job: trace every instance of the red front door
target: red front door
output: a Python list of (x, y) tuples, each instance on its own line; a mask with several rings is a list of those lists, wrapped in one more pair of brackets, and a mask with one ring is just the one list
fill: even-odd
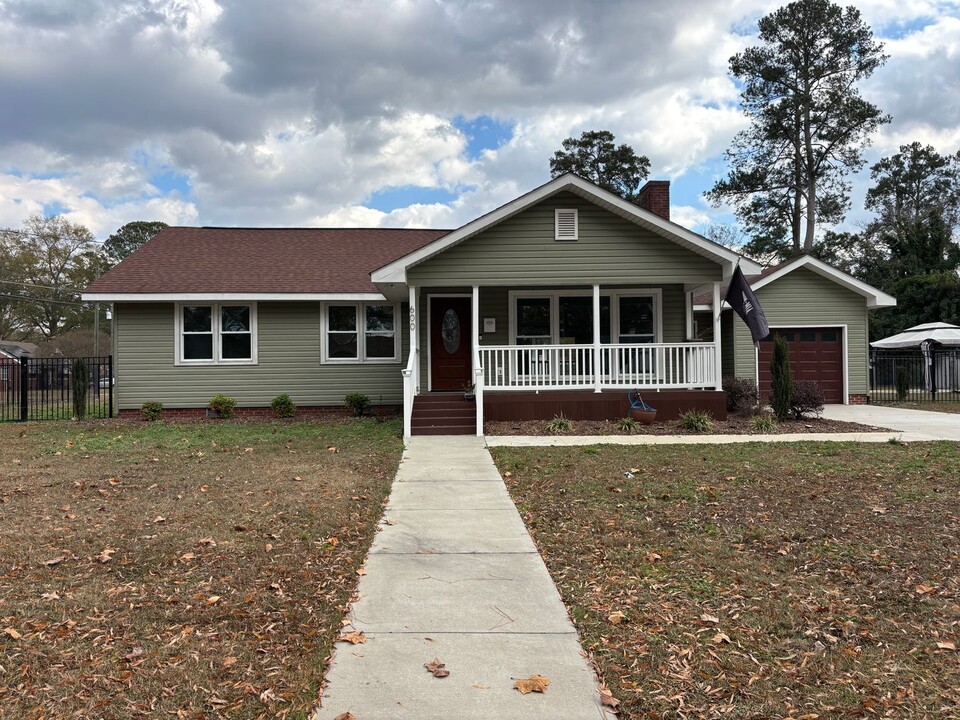
[(471, 380), (471, 344), (472, 338), (471, 315), (471, 299), (463, 297), (431, 297), (430, 302), (430, 314), (431, 388), (435, 391), (461, 391)]

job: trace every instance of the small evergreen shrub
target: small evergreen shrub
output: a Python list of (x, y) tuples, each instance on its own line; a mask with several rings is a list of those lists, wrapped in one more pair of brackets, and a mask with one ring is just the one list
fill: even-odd
[(352, 409), (356, 417), (362, 417), (364, 413), (370, 406), (370, 400), (368, 396), (358, 392), (351, 392), (345, 396), (344, 401), (346, 406)]
[(617, 426), (619, 430), (629, 433), (636, 431), (640, 427), (640, 423), (632, 417), (627, 416), (617, 420)]
[(774, 340), (773, 356), (771, 363), (772, 391), (770, 399), (777, 421), (782, 422), (789, 418), (791, 407), (792, 383), (789, 356), (789, 343), (780, 335), (775, 335)]
[(215, 414), (219, 418), (225, 419), (233, 417), (236, 404), (235, 399), (221, 394), (216, 394), (209, 402), (209, 407)]
[(726, 393), (727, 411), (733, 413), (752, 410), (758, 405), (759, 392), (755, 380), (751, 378), (743, 378), (728, 376), (722, 379), (722, 388)]
[(547, 430), (551, 433), (556, 434), (568, 432), (572, 429), (572, 422), (561, 413), (547, 423)]
[(294, 416), (296, 411), (296, 407), (289, 395), (284, 393), (277, 396), (271, 401), (271, 407), (278, 418), (289, 418)]
[(814, 380), (798, 379), (793, 382), (791, 397), (791, 410), (795, 418), (799, 420), (810, 414), (814, 414), (818, 416), (822, 413), (825, 399), (823, 388)]
[(163, 405), (161, 402), (151, 401), (143, 402), (141, 409), (141, 418), (146, 421), (157, 421), (163, 418)]
[(777, 424), (775, 417), (765, 414), (758, 414), (751, 419), (750, 423), (750, 427), (753, 432), (762, 433), (769, 433), (775, 431)]
[(73, 380), (72, 393), (73, 414), (76, 419), (81, 420), (85, 418), (87, 409), (88, 389), (88, 368), (86, 360), (82, 358), (75, 358), (72, 364), (72, 376)]
[(910, 380), (910, 374), (906, 367), (898, 366), (896, 372), (896, 393), (898, 402), (903, 402), (907, 400), (911, 383)]
[(682, 414), (679, 419), (679, 425), (682, 429), (699, 434), (708, 433), (713, 427), (713, 422), (712, 417), (709, 412), (695, 409), (691, 409)]

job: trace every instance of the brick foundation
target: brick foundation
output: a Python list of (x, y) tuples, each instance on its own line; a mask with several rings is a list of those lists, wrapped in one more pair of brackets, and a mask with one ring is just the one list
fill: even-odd
[[(350, 417), (354, 414), (350, 409), (340, 406), (298, 406), (293, 419), (303, 419), (320, 418), (333, 419)], [(200, 420), (207, 419), (207, 408), (164, 408), (162, 412), (164, 420)], [(237, 407), (234, 411), (234, 417), (241, 419), (261, 419), (265, 420), (278, 419), (271, 407)], [(401, 407), (391, 405), (378, 405), (369, 410), (368, 414), (377, 417), (391, 418), (401, 414)], [(142, 416), (140, 409), (122, 409), (118, 411), (119, 417), (127, 419), (138, 419)]]
[(864, 394), (850, 394), (849, 397), (849, 404), (854, 405), (865, 405), (869, 404), (869, 396)]

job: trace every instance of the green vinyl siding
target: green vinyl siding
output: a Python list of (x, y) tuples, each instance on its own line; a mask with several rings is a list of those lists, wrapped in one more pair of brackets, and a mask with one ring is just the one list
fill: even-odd
[[(844, 359), (848, 369), (848, 393), (853, 394), (866, 394), (868, 390), (868, 366), (867, 311), (865, 298), (806, 268), (801, 267), (756, 291), (757, 297), (771, 327), (846, 326), (846, 355)], [(730, 311), (723, 314), (732, 316), (736, 373), (740, 377), (756, 378), (756, 353), (749, 330), (741, 320)]]
[(341, 405), (346, 394), (355, 391), (364, 393), (376, 404), (401, 404), (403, 398), (401, 369), (405, 366), (409, 335), (405, 321), (406, 306), (402, 306), (396, 329), (400, 334), (403, 362), (383, 364), (321, 364), (320, 304), (315, 302), (259, 302), (258, 308), (258, 365), (238, 365), (177, 366), (174, 362), (174, 305), (170, 303), (117, 304), (115, 310), (115, 368), (117, 405), (121, 409), (137, 409), (146, 401), (159, 401), (169, 408), (205, 407), (212, 395), (221, 393), (235, 398), (241, 407), (267, 406), (276, 395), (287, 392), (298, 406)]
[[(720, 265), (630, 222), (571, 193), (560, 193), (408, 270), (408, 284), (426, 287), (485, 285), (508, 286), (561, 286), (568, 285), (647, 286), (652, 283), (703, 283), (721, 279)], [(554, 211), (559, 208), (576, 208), (579, 212), (579, 240), (555, 241)]]

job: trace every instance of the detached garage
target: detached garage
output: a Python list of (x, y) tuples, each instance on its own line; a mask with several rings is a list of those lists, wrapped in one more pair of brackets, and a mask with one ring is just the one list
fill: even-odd
[[(828, 404), (867, 403), (869, 387), (868, 312), (875, 308), (896, 306), (895, 298), (815, 258), (803, 257), (766, 270), (761, 275), (748, 278), (771, 327), (771, 337), (761, 342), (759, 352), (754, 346), (748, 329), (730, 308), (724, 306), (721, 321), (723, 360), (723, 374), (756, 379), (763, 399), (770, 396), (770, 365), (774, 333), (782, 336), (789, 342), (792, 376), (817, 381), (823, 388)], [(695, 309), (709, 319), (709, 305), (698, 304)]]

